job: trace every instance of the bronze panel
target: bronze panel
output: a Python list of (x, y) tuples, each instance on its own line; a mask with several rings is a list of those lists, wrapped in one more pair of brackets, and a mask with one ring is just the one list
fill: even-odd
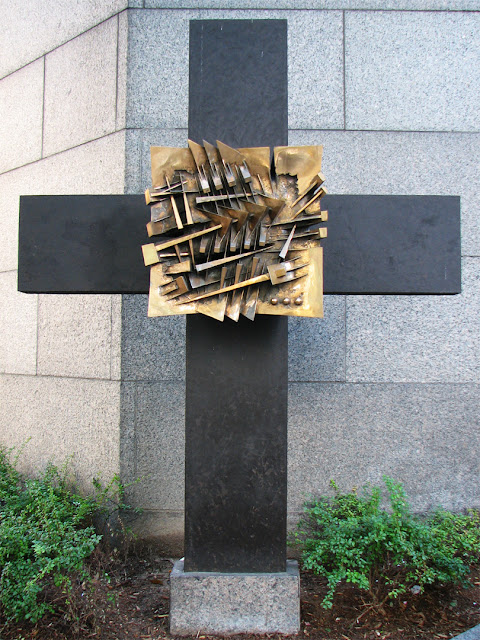
[(241, 314), (253, 321), (257, 314), (323, 317), (323, 273), (321, 239), (326, 237), (326, 228), (321, 226), (327, 219), (327, 212), (321, 210), (321, 199), (325, 194), (321, 169), (322, 147), (276, 147), (273, 152), (275, 172), (271, 173), (271, 151), (269, 146), (235, 149), (218, 141), (216, 146), (204, 140), (202, 145), (190, 140), (188, 149), (156, 147), (151, 149), (153, 186), (145, 192), (152, 215), (146, 229), (153, 242), (142, 247), (146, 266), (151, 266), (149, 316), (199, 313), (221, 321), (226, 316), (237, 322)]

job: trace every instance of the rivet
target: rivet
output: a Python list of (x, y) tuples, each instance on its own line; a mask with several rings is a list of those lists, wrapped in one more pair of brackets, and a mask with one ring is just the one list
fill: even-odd
[(271, 302), (272, 305), (277, 305), (278, 303), (278, 299), (276, 298), (272, 298), (270, 302)]
[(294, 302), (295, 302), (295, 305), (299, 306), (301, 305), (303, 301), (301, 297), (297, 297)]
[(285, 305), (289, 305), (290, 303), (290, 298), (286, 297), (283, 301), (284, 306)]

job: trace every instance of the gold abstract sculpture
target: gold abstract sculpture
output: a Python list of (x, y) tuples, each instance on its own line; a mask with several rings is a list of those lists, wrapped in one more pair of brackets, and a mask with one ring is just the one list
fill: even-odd
[(202, 146), (190, 140), (187, 148), (151, 147), (152, 187), (145, 192), (147, 204), (151, 206), (151, 220), (147, 225), (147, 234), (154, 241), (142, 247), (145, 265), (151, 267), (148, 316), (201, 313), (221, 321), (226, 316), (237, 322), (241, 314), (252, 320), (259, 314), (323, 317), (323, 255), (320, 240), (327, 236), (327, 229), (322, 226), (329, 214), (321, 209), (321, 198), (326, 192), (321, 166), (323, 148), (319, 146), (275, 147), (272, 161), (269, 147), (234, 149), (218, 141), (216, 146), (204, 141)]

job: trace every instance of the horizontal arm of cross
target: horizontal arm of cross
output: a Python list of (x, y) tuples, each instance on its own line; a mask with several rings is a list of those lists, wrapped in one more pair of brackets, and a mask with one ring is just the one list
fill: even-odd
[[(324, 244), (324, 293), (329, 294), (451, 294), (460, 292), (460, 198), (453, 196), (326, 195), (321, 204), (329, 211), (328, 237)], [(142, 258), (141, 245), (148, 241), (145, 226), (150, 214), (143, 195), (77, 195), (73, 196), (22, 196), (20, 203), (18, 290), (28, 293), (148, 293), (149, 277)]]

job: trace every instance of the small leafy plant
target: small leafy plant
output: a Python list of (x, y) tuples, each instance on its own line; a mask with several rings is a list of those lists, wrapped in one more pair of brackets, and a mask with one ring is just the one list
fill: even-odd
[(469, 511), (466, 515), (453, 513), (440, 509), (424, 518), (412, 514), (403, 485), (388, 477), (384, 477), (390, 509), (382, 508), (380, 487), (365, 487), (362, 492), (341, 493), (333, 481), (334, 497), (324, 497), (306, 504), (304, 508), (305, 515), (299, 523), (295, 538), (301, 549), (303, 566), (327, 578), (327, 594), (322, 603), (325, 608), (331, 608), (335, 591), (341, 580), (354, 584), (369, 595), (370, 606), (382, 612), (385, 604), (408, 592), (419, 593), (429, 584), (468, 583), (469, 567), (480, 560), (480, 518), (477, 512)]
[(83, 497), (72, 491), (67, 474), (68, 463), (60, 469), (50, 464), (39, 479), (23, 479), (10, 460), (9, 452), (0, 448), (0, 604), (5, 618), (9, 620), (25, 620), (36, 622), (48, 612), (54, 612), (54, 602), (45, 596), (46, 589), (54, 588), (62, 597), (58, 598), (68, 609), (74, 583), (89, 583), (86, 561), (103, 537), (96, 532), (92, 523), (94, 515), (104, 509), (115, 491), (123, 489), (116, 478), (105, 489), (95, 480), (95, 496)]

